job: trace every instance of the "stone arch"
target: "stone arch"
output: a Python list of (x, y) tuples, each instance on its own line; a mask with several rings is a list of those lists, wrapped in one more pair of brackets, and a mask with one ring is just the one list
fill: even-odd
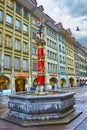
[(35, 78), (33, 81), (33, 87), (35, 87), (36, 89), (38, 82), (38, 78)]
[(16, 78), (15, 81), (15, 90), (16, 92), (20, 92), (25, 91), (26, 87), (25, 89), (26, 82), (27, 84), (27, 79), (24, 77), (20, 77), (20, 76)]
[(75, 80), (72, 76), (70, 79), (69, 77), (69, 83), (71, 87), (75, 85)]
[(0, 88), (4, 90), (9, 88), (8, 87), (8, 86), (10, 82), (10, 80), (7, 76), (1, 75), (0, 76)]
[(51, 86), (52, 86), (53, 91), (55, 88), (55, 84), (57, 86), (58, 79), (55, 77), (51, 77), (49, 81)]
[(61, 88), (64, 88), (66, 84), (66, 79), (65, 78), (61, 78), (60, 82)]

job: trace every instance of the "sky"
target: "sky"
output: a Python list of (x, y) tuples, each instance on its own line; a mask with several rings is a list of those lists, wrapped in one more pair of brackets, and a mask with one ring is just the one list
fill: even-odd
[[(38, 6), (41, 5), (43, 5), (44, 9), (44, 12), (49, 15), (52, 19), (54, 19), (56, 23), (57, 23), (61, 22), (64, 28), (66, 29), (70, 28), (72, 32), (72, 36), (75, 37), (76, 40), (79, 41), (80, 45), (81, 43), (82, 45), (87, 47), (87, 1), (85, 0), (37, 0), (38, 4)], [(77, 31), (77, 26), (79, 29), (79, 31)]]

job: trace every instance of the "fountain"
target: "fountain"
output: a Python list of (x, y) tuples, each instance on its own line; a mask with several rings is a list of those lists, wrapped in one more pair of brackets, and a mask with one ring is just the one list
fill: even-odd
[(47, 92), (49, 93), (45, 95), (38, 95), (34, 93), (28, 92), (22, 92), (24, 93), (19, 93), (12, 95), (9, 96), (9, 100), (8, 105), (9, 111), (1, 118), (4, 120), (20, 125), (25, 127), (32, 126), (44, 125), (57, 124), (66, 124), (73, 120), (74, 119), (81, 114), (81, 112), (74, 109), (75, 102), (75, 98), (74, 97), (75, 93), (73, 92), (69, 92), (61, 93), (61, 94), (57, 92)]
[(14, 94), (9, 96), (8, 109), (10, 110), (1, 118), (4, 120), (20, 125), (24, 127), (32, 126), (56, 124), (67, 124), (81, 114), (81, 112), (74, 109), (75, 102), (75, 98), (74, 97), (75, 93), (73, 92), (62, 92), (62, 93), (58, 91), (46, 91), (45, 78), (45, 62), (44, 49), (45, 41), (44, 43), (43, 32), (43, 26), (44, 28), (43, 18), (39, 18), (37, 25), (38, 30), (37, 31), (37, 36), (38, 54), (38, 86), (36, 92), (22, 92)]

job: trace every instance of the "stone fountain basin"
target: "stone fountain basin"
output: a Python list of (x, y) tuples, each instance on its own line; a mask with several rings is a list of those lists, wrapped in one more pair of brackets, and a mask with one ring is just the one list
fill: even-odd
[[(61, 112), (67, 108), (71, 108), (75, 103), (74, 92), (70, 93), (59, 94), (55, 94), (53, 91), (50, 96), (49, 94), (46, 95), (36, 95), (32, 93), (23, 93), (12, 95), (9, 96), (8, 108), (13, 112), (13, 111), (16, 112), (30, 114), (35, 114), (39, 113), (40, 114), (48, 113), (52, 113), (52, 114), (56, 112), (59, 113), (57, 112)], [(56, 118), (61, 117), (61, 114), (56, 114), (59, 116)]]
[[(62, 123), (60, 121), (62, 118), (64, 123), (67, 120), (66, 117), (69, 116), (69, 120), (66, 122), (70, 122), (70, 120), (71, 120), (81, 113), (82, 112), (78, 112), (75, 114), (72, 113), (76, 112), (75, 111), (74, 105), (75, 103), (75, 99), (74, 97), (75, 93), (73, 92), (67, 92), (59, 94), (58, 92), (51, 91), (47, 93), (49, 94), (42, 95), (38, 95), (34, 93), (30, 92), (26, 92), (14, 94), (9, 96), (8, 106), (9, 110), (7, 114), (2, 118), (7, 121), (8, 121), (24, 126), (42, 125), (45, 125), (44, 122), (48, 122), (47, 124), (53, 123), (54, 124), (55, 124), (55, 121)], [(73, 114), (74, 115), (73, 116), (70, 116), (71, 113), (71, 115)], [(64, 119), (65, 117), (65, 121)]]

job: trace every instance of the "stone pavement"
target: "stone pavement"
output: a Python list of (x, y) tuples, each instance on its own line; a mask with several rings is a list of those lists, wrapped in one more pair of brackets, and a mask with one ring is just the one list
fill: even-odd
[(77, 130), (87, 130), (87, 118), (86, 118), (74, 129)]
[[(77, 102), (75, 106), (76, 108), (77, 109), (82, 111), (83, 113), (71, 122), (69, 124), (65, 125), (55, 125), (45, 126), (31, 127), (27, 127), (25, 128), (12, 123), (1, 120), (0, 121), (0, 130), (87, 130), (87, 102), (84, 100), (87, 99), (85, 92), (86, 94), (87, 92), (87, 87), (85, 88), (79, 88), (79, 90), (75, 88), (75, 89), (72, 90), (75, 91), (77, 93), (76, 96), (76, 102)], [(4, 115), (7, 110), (7, 106), (4, 106), (0, 107), (0, 116)], [(82, 93), (83, 91), (83, 95)]]

